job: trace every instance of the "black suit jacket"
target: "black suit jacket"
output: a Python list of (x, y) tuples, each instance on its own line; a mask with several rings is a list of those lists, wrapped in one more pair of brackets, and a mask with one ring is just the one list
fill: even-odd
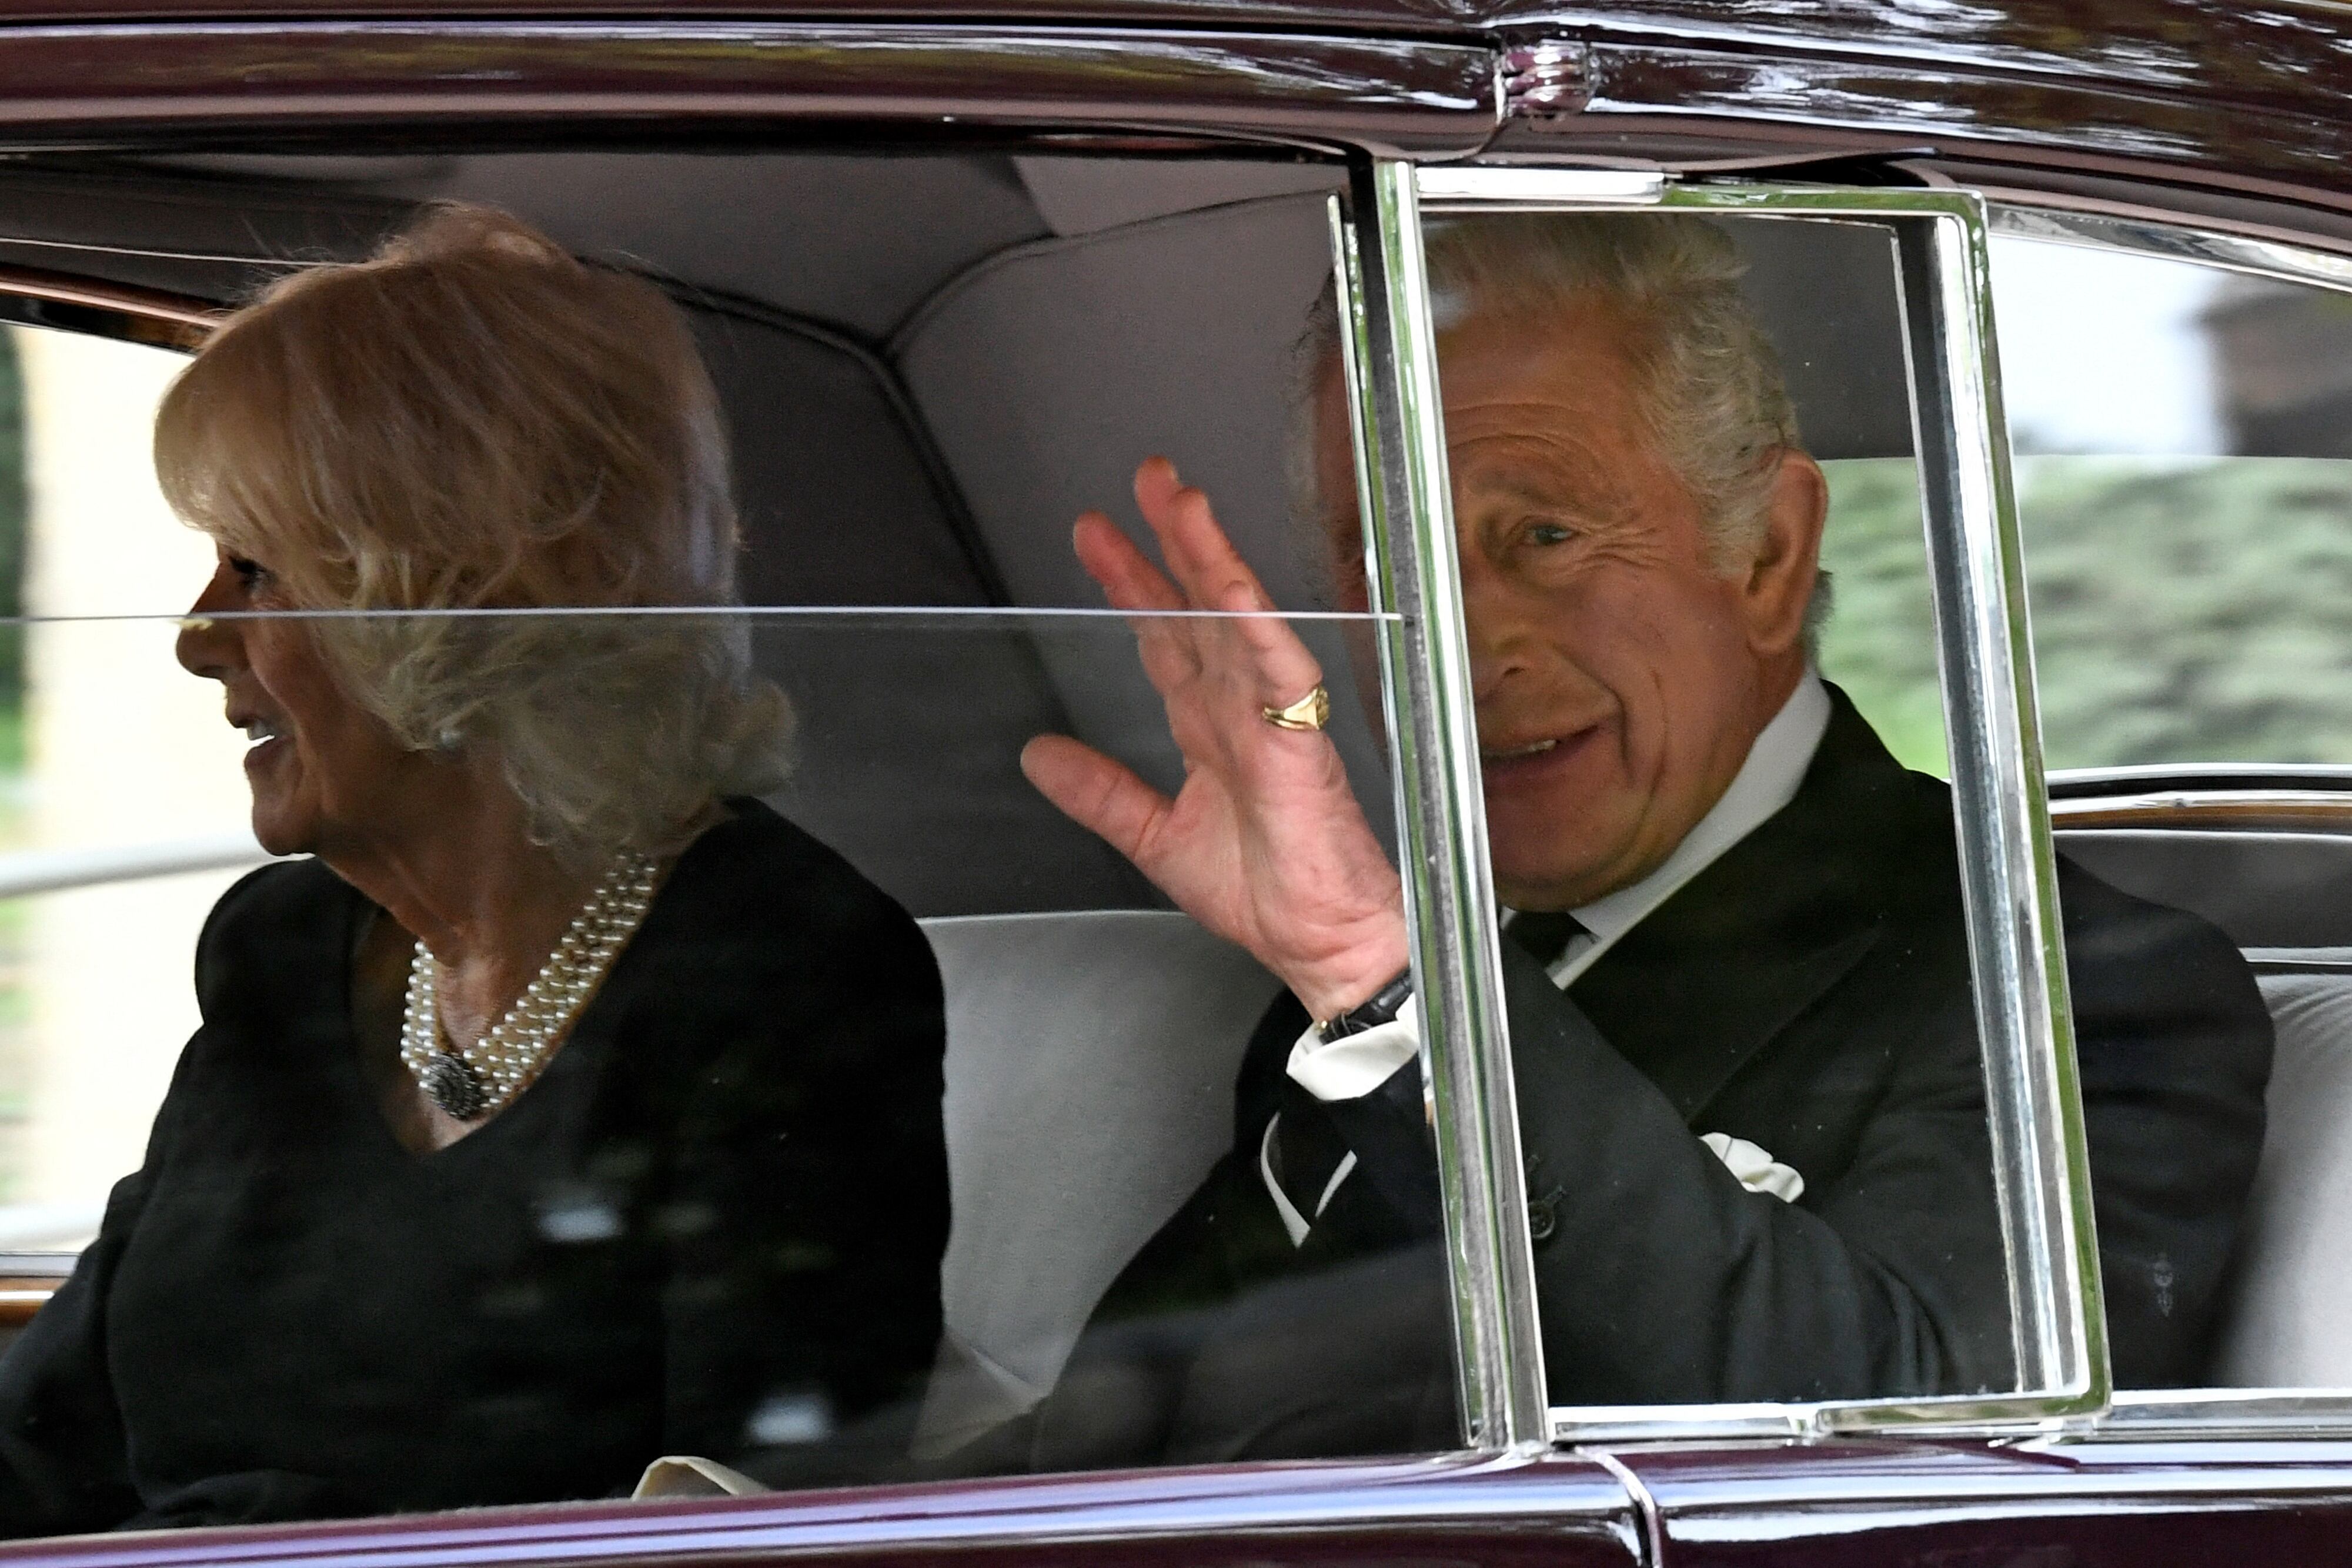
[[(1961, 1393), (2013, 1386), (2010, 1311), (1948, 788), (1897, 765), (1841, 692), (1798, 796), (1619, 940), (1564, 996), (1536, 961), (1506, 942), (1506, 999), (1538, 1240), (1535, 1258), (1549, 1390), (1556, 1405), (1813, 1399)], [(1413, 1066), (1359, 1102), (1315, 1103), (1283, 1076), (1305, 1014), (1286, 997), (1263, 1021), (1241, 1075), (1234, 1149), (1108, 1291), (1034, 1432), (1035, 1462), (1062, 1465), (1451, 1444), (1448, 1344), (1432, 1157)], [(2252, 974), (2226, 936), (2195, 916), (2136, 899), (2062, 861), (2060, 886), (2114, 1362), (2119, 1386), (2174, 1386), (2199, 1381), (2221, 1285), (2260, 1147), (2271, 1028)], [(1360, 1160), (1300, 1248), (1289, 1244), (1257, 1173), (1259, 1143), (1275, 1112), (1327, 1118)], [(1694, 1134), (1709, 1132), (1757, 1143), (1805, 1180), (1796, 1203), (1747, 1190)]]
[[(142, 1168), (115, 1186), (100, 1232), (63, 1288), (0, 1358), (0, 1537), (325, 1517), (619, 1495), (662, 1453), (700, 1453), (781, 1477), (868, 1475), (888, 1465), (891, 1413), (918, 1400), (940, 1329), (939, 1270), (950, 1216), (941, 1103), (945, 1033), (940, 978), (916, 922), (846, 862), (757, 800), (743, 800), (680, 856), (639, 929), (538, 1080), (493, 1119), (449, 1148), (416, 1155), (394, 1140), (353, 1033), (351, 956), (375, 909), (316, 860), (263, 867), (222, 896), (196, 946), (201, 1026), (182, 1054)], [(763, 1435), (759, 1412), (772, 1401), (840, 1422), (822, 1443)]]

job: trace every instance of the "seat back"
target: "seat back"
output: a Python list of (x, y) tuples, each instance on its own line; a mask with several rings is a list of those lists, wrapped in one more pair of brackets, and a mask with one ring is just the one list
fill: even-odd
[(924, 1418), (922, 1447), (938, 1452), (1027, 1407), (1049, 1391), (1097, 1301), (1135, 1253), (1185, 1200), (1231, 1143), (1234, 1077), (1254, 1026), (1279, 987), (1249, 956), (1180, 915), (1148, 910), (946, 917), (925, 922), (948, 998), (946, 1119), (954, 1221), (943, 1267), (945, 1339)]
[(2264, 973), (2260, 982), (2277, 1030), (2273, 1066), (2266, 1097), (2268, 1125), (2229, 1299), (2225, 1303), (2213, 1367), (2216, 1385), (2233, 1387), (2352, 1388), (2352, 950), (2319, 949), (2300, 954), (2300, 971)]

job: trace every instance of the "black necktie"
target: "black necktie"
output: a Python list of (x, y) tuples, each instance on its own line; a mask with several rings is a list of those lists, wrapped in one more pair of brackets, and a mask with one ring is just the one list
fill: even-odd
[(1590, 932), (1577, 918), (1566, 913), (1519, 912), (1515, 915), (1506, 929), (1506, 935), (1547, 967), (1558, 962), (1576, 937), (1589, 936)]

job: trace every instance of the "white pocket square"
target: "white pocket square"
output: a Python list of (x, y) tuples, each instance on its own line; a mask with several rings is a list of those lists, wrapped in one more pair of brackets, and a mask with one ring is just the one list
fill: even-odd
[(1794, 1168), (1776, 1161), (1769, 1152), (1754, 1143), (1718, 1133), (1703, 1134), (1701, 1141), (1748, 1190), (1767, 1193), (1787, 1202), (1794, 1202), (1804, 1191), (1804, 1179)]

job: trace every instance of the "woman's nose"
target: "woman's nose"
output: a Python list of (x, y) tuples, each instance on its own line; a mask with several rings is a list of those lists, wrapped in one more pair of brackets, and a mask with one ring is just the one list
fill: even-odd
[(225, 567), (209, 580), (182, 622), (174, 646), (176, 659), (186, 670), (200, 677), (226, 681), (242, 660), (240, 623), (213, 619), (213, 612), (228, 607), (230, 591)]

